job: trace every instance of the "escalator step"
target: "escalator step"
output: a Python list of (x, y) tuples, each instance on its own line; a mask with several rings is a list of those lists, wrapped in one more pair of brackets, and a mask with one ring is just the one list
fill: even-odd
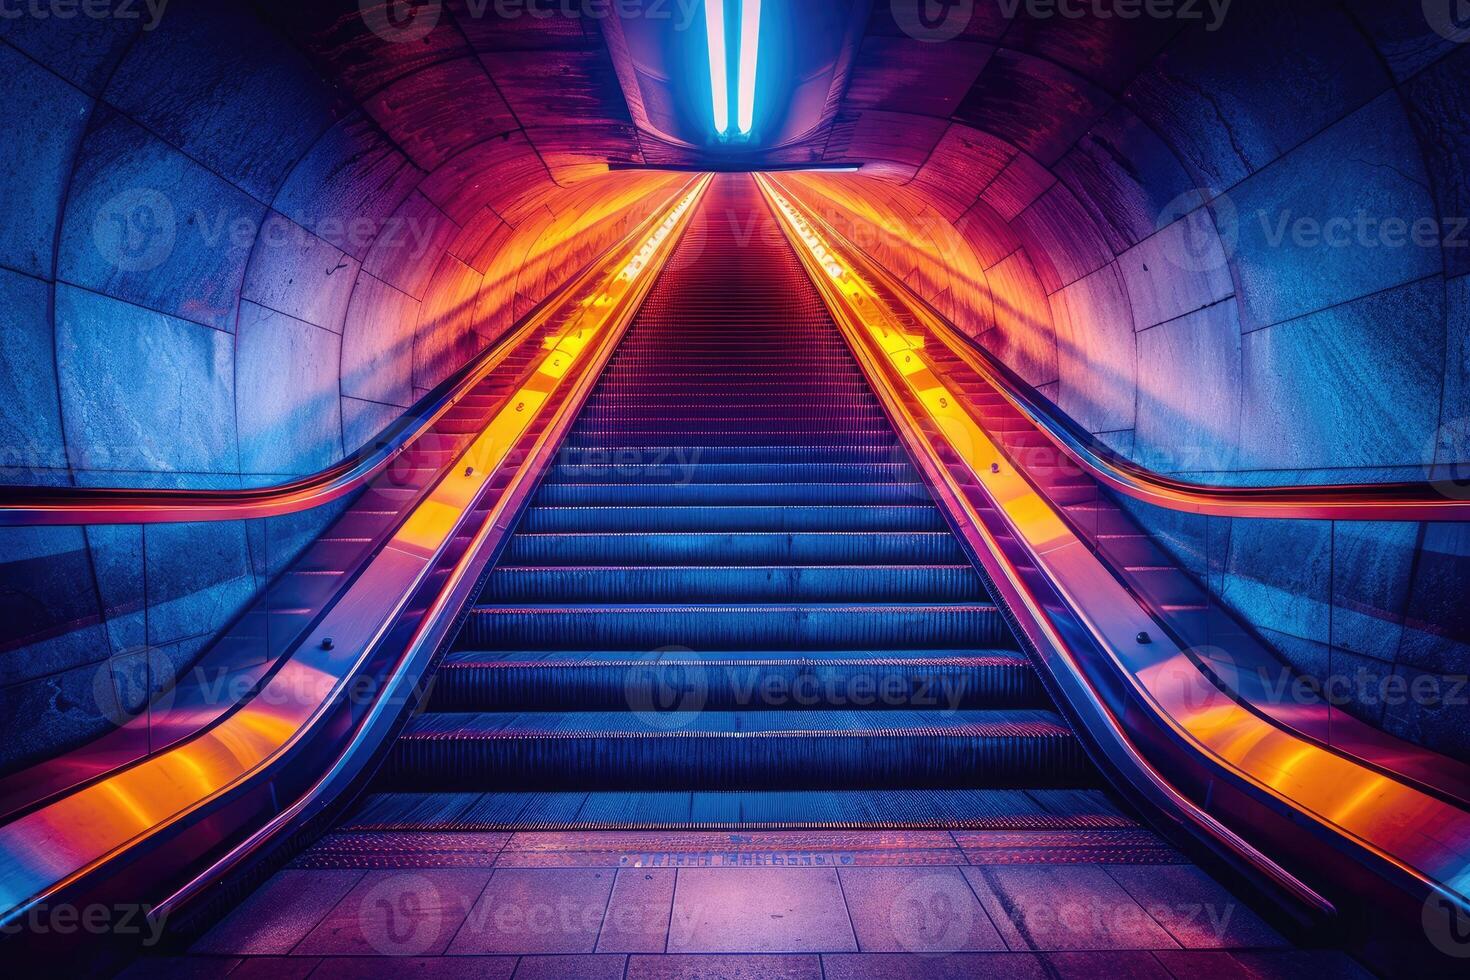
[[(741, 427), (734, 431), (719, 433), (720, 441), (732, 446), (762, 446), (780, 444), (833, 448), (892, 446), (897, 445), (893, 432), (886, 428), (837, 428), (833, 427), (777, 429), (753, 425)], [(707, 432), (687, 432), (677, 428), (665, 428), (656, 425), (644, 428), (622, 427), (579, 430), (569, 435), (567, 445), (575, 449), (598, 448), (603, 446), (620, 444), (675, 445), (690, 435), (708, 436)]]
[(736, 380), (727, 379), (717, 385), (707, 385), (699, 378), (655, 379), (636, 377), (615, 378), (605, 375), (593, 397), (610, 400), (677, 398), (681, 404), (711, 391), (755, 399), (798, 399), (806, 404), (858, 397), (871, 398), (871, 391), (861, 378), (814, 383), (803, 382), (800, 378), (783, 379), (775, 378)]
[(861, 376), (845, 353), (812, 354), (798, 347), (786, 350), (768, 352), (757, 357), (745, 353), (726, 351), (707, 351), (676, 356), (668, 355), (652, 356), (640, 353), (631, 353), (614, 358), (610, 366), (613, 378), (624, 377), (628, 378), (643, 377), (653, 373), (676, 379), (697, 374), (702, 376), (725, 377), (737, 380), (768, 378), (794, 378), (791, 361), (800, 360), (809, 372), (837, 380)]
[(428, 702), (429, 711), (610, 711), (681, 707), (725, 711), (745, 709), (800, 710), (851, 708), (956, 710), (978, 708), (1046, 707), (1049, 703), (1029, 659), (1016, 651), (862, 651), (804, 653), (757, 651), (660, 655), (619, 652), (462, 651), (449, 654), (436, 674)]
[(488, 789), (726, 789), (954, 787), (981, 782), (990, 787), (1038, 786), (1085, 787), (1093, 782), (1086, 759), (1070, 729), (1052, 712), (1034, 710), (937, 712), (849, 710), (843, 711), (445, 713), (417, 715), (394, 745), (381, 777), (385, 788), (453, 790)]
[(914, 469), (906, 463), (892, 462), (870, 463), (852, 463), (704, 462), (696, 457), (680, 461), (673, 460), (640, 464), (615, 463), (599, 464), (560, 464), (551, 471), (548, 480), (560, 484), (646, 483), (652, 485), (682, 482), (696, 484), (806, 484), (819, 483), (864, 484), (888, 481), (909, 485), (918, 481)]
[[(729, 410), (791, 413), (796, 410), (809, 411), (814, 407), (814, 400), (808, 395), (777, 396), (764, 392), (728, 391), (721, 393), (692, 389), (681, 393), (649, 394), (623, 394), (604, 392), (589, 397), (585, 411), (586, 415), (615, 411), (634, 417), (660, 417), (674, 411), (682, 412), (687, 410), (722, 411)], [(821, 407), (838, 411), (880, 409), (880, 405), (874, 396), (866, 392), (856, 391), (848, 394), (825, 394), (819, 402)]]
[(574, 435), (590, 432), (606, 433), (615, 427), (632, 431), (660, 429), (679, 434), (678, 443), (688, 442), (693, 434), (705, 434), (707, 443), (730, 445), (724, 430), (757, 429), (776, 433), (773, 444), (800, 440), (793, 437), (812, 430), (869, 431), (882, 429), (887, 421), (877, 406), (813, 405), (809, 401), (773, 404), (768, 400), (760, 407), (738, 403), (715, 406), (696, 403), (692, 394), (680, 404), (655, 407), (642, 407), (625, 403), (610, 404), (584, 414), (573, 431)]
[(1137, 823), (1115, 807), (1102, 792), (1092, 790), (928, 789), (873, 791), (856, 790), (761, 792), (605, 792), (375, 793), (367, 796), (340, 829), (345, 832), (601, 831), (632, 829), (665, 830), (769, 830), (803, 828), (859, 829), (876, 828), (945, 828), (1006, 831), (1122, 831), (1139, 829)]
[(678, 355), (656, 355), (641, 351), (631, 351), (615, 356), (609, 366), (610, 377), (615, 380), (641, 381), (653, 375), (676, 381), (694, 377), (724, 379), (740, 382), (757, 381), (802, 381), (807, 376), (821, 378), (829, 383), (861, 378), (861, 373), (845, 351), (809, 352), (801, 344), (756, 355), (736, 350), (708, 350)]
[(725, 566), (796, 564), (954, 564), (966, 561), (963, 551), (951, 533), (933, 531), (893, 533), (803, 532), (550, 534), (521, 533), (512, 538), (502, 559), (508, 565), (543, 566), (584, 565), (599, 562), (623, 565), (695, 565), (717, 556)]
[(626, 506), (580, 507), (531, 507), (521, 523), (521, 531), (533, 533), (640, 532), (710, 532), (733, 531), (762, 532), (827, 532), (850, 531), (896, 532), (948, 530), (943, 517), (933, 505), (908, 504), (877, 507), (849, 506), (778, 506), (630, 507)]
[(862, 447), (824, 447), (781, 445), (754, 446), (700, 445), (661, 446), (657, 445), (635, 446), (622, 443), (587, 447), (563, 446), (558, 454), (558, 461), (570, 465), (664, 466), (696, 464), (836, 463), (841, 464), (876, 463), (908, 463), (908, 458), (896, 441), (890, 440), (888, 444)]
[(491, 574), (480, 601), (508, 603), (563, 602), (590, 603), (805, 602), (915, 602), (926, 603), (976, 601), (988, 597), (970, 565), (844, 566), (786, 566), (701, 567), (697, 566), (648, 567), (537, 567), (501, 566)]
[(779, 505), (849, 505), (878, 506), (931, 501), (927, 487), (921, 483), (752, 483), (575, 484), (549, 483), (539, 488), (534, 503), (541, 506), (737, 506), (754, 504)]
[(579, 646), (593, 649), (650, 651), (676, 646), (702, 651), (765, 649), (799, 650), (963, 648), (974, 645), (1013, 649), (1016, 643), (999, 611), (990, 603), (931, 605), (870, 605), (866, 604), (788, 605), (718, 605), (478, 606), (472, 610), (458, 641), (463, 649), (566, 649), (568, 637), (575, 637)]

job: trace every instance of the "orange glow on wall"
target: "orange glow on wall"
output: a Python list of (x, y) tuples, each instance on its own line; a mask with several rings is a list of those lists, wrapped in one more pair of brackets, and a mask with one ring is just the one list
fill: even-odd
[[(196, 737), (64, 796), (0, 828), (0, 904), (7, 918), (85, 871), (242, 783), (295, 742), (352, 677), (398, 604), (407, 600), (500, 464), (574, 365), (615, 335), (609, 328), (620, 317), (630, 317), (641, 287), (652, 275), (651, 257), (665, 255), (665, 245), (707, 185), (708, 177), (693, 181), (649, 236), (612, 257), (587, 288), (612, 299), (606, 306), (583, 304), (569, 296), (570, 319), (531, 377), (456, 462), (343, 595), (317, 629), (280, 668), (260, 694)], [(543, 310), (539, 320), (547, 323), (564, 312), (560, 307)], [(630, 261), (644, 255), (638, 274), (625, 276)]]

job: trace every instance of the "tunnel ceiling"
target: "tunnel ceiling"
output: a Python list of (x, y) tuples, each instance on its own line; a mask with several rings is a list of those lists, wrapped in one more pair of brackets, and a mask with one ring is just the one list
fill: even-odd
[[(1377, 73), (1412, 74), (1456, 47), (1429, 28), (1417, 3), (1308, 0), (1282, 12), (1276, 4), (1239, 0), (1216, 25), (1208, 4), (1188, 4), (1200, 17), (1132, 18), (1085, 16), (1007, 16), (998, 0), (977, 1), (963, 28), (915, 29), (910, 15), (896, 20), (888, 0), (815, 0), (801, 4), (801, 23), (775, 25), (799, 36), (762, 41), (768, 47), (808, 48), (781, 92), (761, 88), (762, 104), (807, 99), (802, 83), (818, 82), (823, 111), (803, 117), (813, 125), (768, 134), (775, 147), (745, 160), (751, 167), (797, 163), (859, 163), (907, 181), (924, 168), (938, 181), (970, 129), (987, 134), (996, 153), (1022, 154), (1051, 169), (1098, 124), (1127, 117), (1142, 119), (1172, 146), (1167, 118), (1209, 108), (1247, 171), (1266, 154), (1288, 148), (1271, 131), (1310, 126), (1296, 117), (1313, 100), (1330, 114), (1332, 97), (1350, 88), (1374, 89)], [(428, 168), (495, 137), (526, 145), (557, 175), (575, 176), (598, 164), (712, 164), (726, 158), (707, 149), (687, 109), (673, 120), (673, 88), (709, 89), (703, 78), (681, 78), (675, 46), (704, 50), (692, 0), (633, 2), (624, 18), (601, 13), (622, 4), (599, 0), (577, 5), (597, 15), (564, 16), (562, 0), (523, 0), (506, 5), (468, 0), (445, 0), (435, 15), (387, 28), (389, 14), (342, 0), (321, 3), (261, 3), (260, 8), (340, 89), (364, 105), (420, 166)], [(1232, 74), (1213, 109), (1191, 102), (1212, 99), (1170, 68), (1208, 52), (1206, 69)], [(1286, 92), (1271, 86), (1270, 71), (1310, 80), (1311, 88)], [(1365, 78), (1345, 70), (1361, 49), (1377, 62)], [(1234, 175), (1203, 166), (1195, 176), (1221, 183)], [(769, 0), (765, 17), (775, 20), (785, 8)], [(1293, 100), (1271, 110), (1270, 98)]]
[[(750, 134), (716, 134), (713, 121), (706, 25), (698, 16), (703, 7), (686, 1), (679, 16), (610, 18), (604, 22), (604, 33), (640, 137), (644, 161), (723, 166), (758, 166), (792, 144), (825, 140), (839, 105), (866, 23), (869, 0), (805, 0), (801, 3), (768, 3), (761, 6), (757, 89)], [(737, 63), (741, 56), (737, 41), (728, 61)], [(726, 4), (732, 24), (740, 4)]]

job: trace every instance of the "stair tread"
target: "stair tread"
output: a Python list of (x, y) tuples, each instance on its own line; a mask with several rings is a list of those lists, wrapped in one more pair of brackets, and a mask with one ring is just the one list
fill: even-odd
[[(903, 571), (928, 570), (950, 570), (960, 572), (973, 573), (972, 565), (956, 563), (924, 563), (909, 565), (898, 565), (890, 563), (759, 565), (734, 566), (714, 563), (707, 564), (651, 565), (636, 566), (639, 572), (739, 571), (743, 572), (819, 570), (842, 571), (881, 570)], [(621, 572), (631, 570), (621, 566), (589, 564), (548, 566), (540, 565), (506, 565), (497, 566), (496, 572)]]
[(528, 511), (522, 526), (538, 532), (637, 532), (642, 530), (667, 532), (722, 533), (728, 531), (765, 532), (803, 532), (838, 530), (872, 532), (937, 530), (947, 527), (941, 514), (932, 506), (886, 504), (879, 506), (833, 505), (704, 505), (696, 508), (686, 505), (620, 505), (590, 506), (533, 505)]
[[(1136, 831), (1142, 829), (1098, 790), (965, 789), (861, 790), (562, 792), (375, 793), (367, 795), (339, 829), (345, 832), (438, 832), (507, 830), (728, 829), (788, 828), (945, 827), (996, 830), (1085, 830)], [(636, 850), (643, 844), (621, 845)]]
[(490, 601), (721, 601), (826, 601), (893, 600), (948, 601), (986, 598), (982, 583), (968, 564), (863, 564), (697, 565), (605, 564), (594, 565), (536, 566), (501, 566), (492, 573), (482, 597)]
[(1055, 712), (1042, 709), (976, 709), (952, 711), (854, 709), (795, 711), (766, 710), (658, 712), (658, 724), (651, 724), (643, 712), (615, 711), (424, 713), (412, 719), (403, 734), (403, 739), (564, 738), (736, 736), (801, 738), (827, 736), (1021, 738), (1074, 738), (1073, 732)]
[(993, 612), (998, 609), (993, 603), (975, 602), (951, 602), (795, 603), (772, 603), (711, 602), (707, 603), (552, 603), (545, 604), (525, 603), (482, 603), (475, 606), (475, 611), (482, 614), (609, 612), (713, 612), (790, 613), (847, 611), (867, 613), (898, 613), (922, 611), (953, 612)]
[(689, 663), (713, 666), (756, 664), (778, 665), (929, 666), (977, 666), (1010, 665), (1031, 670), (1031, 663), (1027, 655), (1019, 651), (999, 649), (968, 651), (912, 650), (872, 651), (722, 651), (717, 653), (668, 651), (638, 654), (625, 651), (499, 651), (463, 650), (450, 652), (443, 661), (443, 668), (547, 666), (571, 669), (576, 667), (609, 664), (650, 665), (664, 663)]
[(946, 531), (883, 532), (855, 531), (774, 532), (761, 531), (719, 531), (715, 532), (526, 532), (516, 535), (518, 539), (531, 541), (626, 540), (682, 541), (692, 537), (716, 537), (733, 540), (764, 539), (786, 541), (797, 539), (845, 541), (868, 540), (887, 537), (944, 541), (953, 541), (955, 537)]

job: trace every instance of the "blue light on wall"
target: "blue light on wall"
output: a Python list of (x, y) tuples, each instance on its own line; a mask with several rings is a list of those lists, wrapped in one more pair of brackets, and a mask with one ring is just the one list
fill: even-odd
[[(730, 81), (731, 67), (727, 30), (726, 7), (724, 0), (706, 0), (705, 8), (714, 127), (721, 139), (731, 136)], [(739, 135), (747, 137), (753, 132), (761, 14), (761, 0), (731, 0), (740, 6), (739, 62), (736, 113)]]

